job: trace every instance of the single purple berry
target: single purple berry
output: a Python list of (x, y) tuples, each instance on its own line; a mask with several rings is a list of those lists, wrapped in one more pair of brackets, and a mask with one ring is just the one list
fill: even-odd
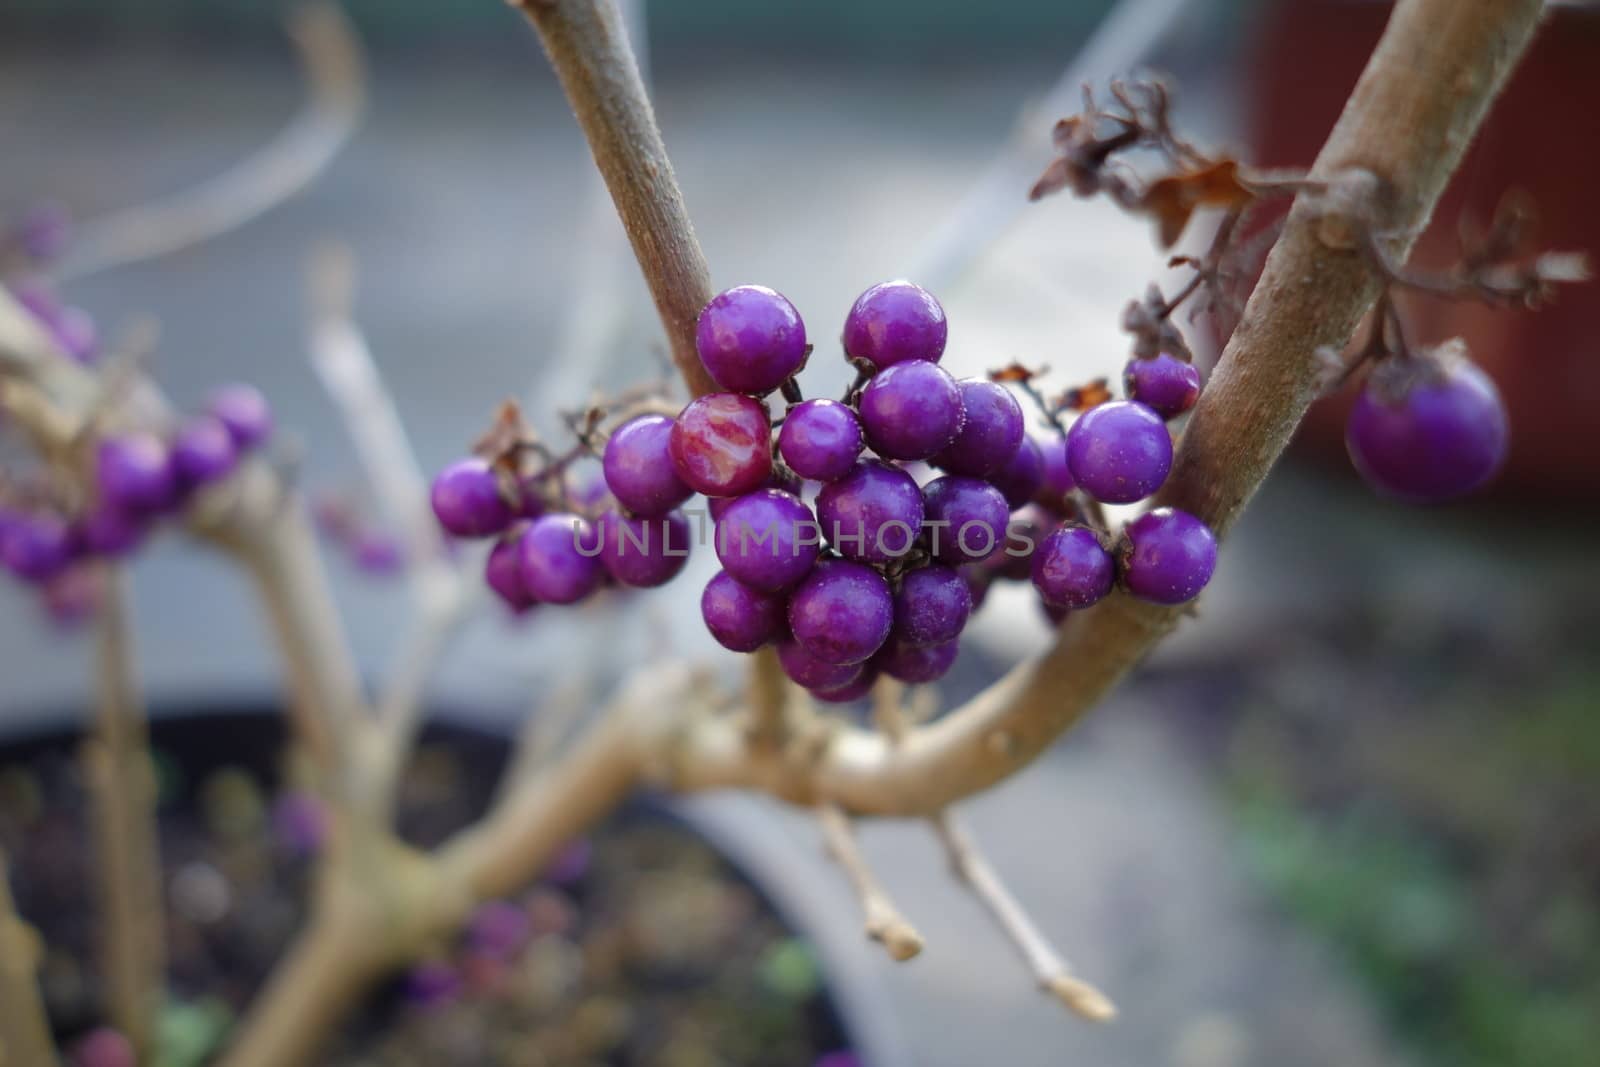
[(1481, 369), (1459, 354), (1388, 359), (1373, 368), (1348, 418), (1346, 445), (1356, 469), (1367, 483), (1383, 494), (1418, 503), (1445, 501), (1468, 493), (1487, 483), (1502, 466), (1509, 448), (1509, 424), (1504, 404), (1494, 383)]
[(904, 574), (894, 597), (894, 623), (891, 639), (909, 646), (939, 644), (957, 638), (964, 628), (972, 609), (972, 595), (967, 583), (955, 569), (937, 563)]
[(794, 587), (809, 573), (820, 554), (821, 532), (810, 507), (798, 497), (780, 490), (762, 489), (736, 499), (724, 511), (716, 526), (716, 552), (725, 570), (737, 580), (755, 589), (771, 592)]
[(290, 790), (280, 795), (273, 807), (272, 816), (273, 833), (280, 845), (294, 855), (304, 859), (312, 858), (322, 850), (330, 831), (328, 811), (322, 801), (314, 794), (301, 790)]
[(895, 280), (874, 285), (859, 296), (848, 314), (843, 333), (844, 349), (849, 357), (867, 360), (880, 369), (907, 361), (937, 362), (942, 356), (949, 331), (944, 311), (938, 300), (925, 290), (907, 281)]
[(1004, 469), (1016, 455), (1024, 439), (1025, 425), (1022, 409), (1009, 390), (997, 383), (981, 379), (967, 379), (958, 382), (963, 408), (963, 424), (955, 439), (931, 460), (934, 465), (950, 473), (974, 477), (985, 476)]
[(1036, 547), (1031, 564), (1031, 580), (1045, 603), (1073, 609), (1088, 608), (1109, 594), (1115, 582), (1115, 562), (1092, 529), (1084, 526), (1067, 525), (1053, 531)]
[(1133, 358), (1124, 370), (1124, 388), (1127, 399), (1145, 404), (1165, 419), (1172, 419), (1191, 409), (1197, 401), (1201, 390), (1200, 372), (1190, 363), (1163, 352), (1152, 358)]
[(672, 463), (670, 448), (673, 419), (659, 414), (644, 414), (627, 421), (613, 433), (605, 446), (603, 464), (605, 484), (616, 501), (633, 514), (642, 517), (659, 515), (678, 507), (692, 495), (692, 490), (679, 479)]
[(65, 251), (71, 240), (73, 229), (72, 216), (65, 206), (56, 202), (42, 202), (26, 210), (14, 227), (15, 240), (29, 258), (39, 264), (56, 259)]
[(852, 469), (864, 446), (863, 432), (855, 412), (839, 402), (827, 399), (812, 399), (788, 409), (779, 434), (779, 450), (784, 461), (799, 477), (828, 483), (843, 476)]
[(1059, 514), (1065, 512), (1068, 506), (1068, 494), (1078, 487), (1067, 461), (1067, 445), (1065, 439), (1053, 435), (1047, 439), (1039, 442), (1041, 458), (1041, 477), (1038, 489), (1034, 495), (1034, 500), (1049, 511)]
[(474, 456), (459, 460), (443, 470), (434, 480), (431, 491), (432, 508), (444, 529), (453, 535), (461, 537), (487, 537), (501, 532), (509, 526), (513, 518), (513, 509), (503, 496), (499, 476), (486, 460)]
[(163, 511), (175, 503), (179, 495), (179, 484), (171, 451), (161, 438), (149, 432), (133, 432), (103, 439), (97, 450), (96, 482), (101, 500), (110, 506), (131, 512), (152, 513)]
[(715, 393), (695, 399), (679, 414), (670, 433), (670, 452), (678, 478), (693, 489), (710, 497), (740, 496), (761, 487), (772, 471), (770, 418), (763, 402), (737, 393)]
[(385, 531), (367, 528), (356, 531), (349, 544), (350, 558), (355, 567), (364, 574), (376, 577), (389, 577), (405, 569), (406, 557), (404, 547), (395, 536)]
[(526, 945), (531, 935), (531, 920), (523, 908), (506, 901), (489, 901), (478, 906), (471, 915), (466, 928), (466, 939), (473, 952), (496, 959), (509, 960), (517, 956)]
[(593, 847), (589, 839), (580, 837), (568, 841), (559, 847), (540, 875), (542, 880), (555, 886), (566, 887), (574, 886), (586, 876), (592, 863)]
[(1196, 597), (1212, 577), (1217, 557), (1217, 544), (1213, 533), (1202, 521), (1186, 512), (1164, 506), (1144, 514), (1126, 526), (1118, 555), (1122, 583), (1129, 593), (1142, 600), (1169, 605), (1184, 603)]
[(940, 644), (921, 646), (913, 646), (893, 641), (872, 661), (882, 672), (906, 684), (923, 684), (936, 681), (947, 673), (959, 653), (959, 640), (953, 639)]
[(209, 405), (210, 412), (224, 423), (241, 451), (250, 450), (264, 443), (273, 434), (274, 422), (270, 407), (264, 395), (254, 386), (243, 382), (219, 388), (212, 393)]
[(1018, 581), (1027, 581), (1031, 579), (1033, 560), (1037, 549), (1059, 522), (1038, 505), (1029, 505), (1012, 513), (1008, 521), (1006, 541), (1003, 550), (990, 557), (983, 565), (991, 570), (995, 577)]
[(774, 290), (759, 285), (743, 285), (726, 290), (711, 299), (699, 313), (696, 331), (696, 347), (702, 362), (712, 379), (723, 389), (739, 393), (764, 394), (774, 390), (798, 371), (806, 357), (806, 329), (793, 304)]
[(126, 511), (102, 501), (98, 503), (78, 521), (78, 534), (85, 552), (110, 559), (126, 556), (142, 543), (148, 529), (148, 519), (144, 516)]
[(886, 459), (921, 460), (934, 456), (951, 443), (962, 429), (963, 419), (961, 392), (948, 372), (934, 363), (919, 360), (894, 365), (878, 372), (861, 391), (859, 402), (860, 419), (869, 445)]
[(1171, 437), (1162, 418), (1146, 405), (1131, 401), (1111, 401), (1088, 410), (1073, 423), (1067, 435), (1067, 463), (1076, 484), (1102, 503), (1125, 504), (1145, 499), (1161, 487), (1170, 469), (1173, 452)]
[(988, 476), (990, 481), (1004, 496), (1009, 507), (1014, 510), (1022, 507), (1034, 498), (1042, 486), (1044, 477), (1043, 458), (1039, 444), (1032, 437), (1024, 437), (1011, 459)]
[(72, 1050), (72, 1067), (137, 1067), (138, 1061), (133, 1044), (119, 1031), (109, 1027), (98, 1027), (77, 1041)]
[(605, 575), (605, 569), (599, 558), (602, 549), (599, 536), (592, 525), (580, 516), (568, 514), (551, 514), (532, 521), (517, 542), (525, 588), (537, 601), (555, 604), (572, 604), (585, 598), (599, 587)]
[(13, 514), (0, 527), (0, 557), (14, 577), (27, 582), (44, 582), (62, 572), (75, 558), (79, 547), (75, 530), (59, 516), (49, 512), (38, 511)]
[(682, 571), (688, 560), (690, 549), (689, 523), (683, 513), (675, 511), (653, 518), (634, 518), (609, 510), (597, 520), (601, 541), (600, 560), (611, 577), (624, 586), (647, 588), (664, 585)]
[(881, 460), (861, 460), (848, 475), (823, 487), (816, 500), (817, 514), (823, 536), (834, 549), (847, 558), (864, 562), (884, 563), (905, 556), (919, 540), (924, 518), (924, 498), (914, 479), (906, 472)]
[(522, 613), (533, 607), (536, 601), (528, 590), (523, 578), (521, 555), (518, 545), (521, 530), (514, 530), (498, 540), (489, 553), (485, 565), (486, 584), (503, 602), (515, 612)]
[(797, 684), (810, 690), (836, 690), (848, 685), (860, 677), (863, 671), (862, 663), (836, 664), (827, 662), (819, 658), (795, 641), (787, 640), (779, 643), (776, 650), (780, 664), (786, 675)]
[(233, 439), (226, 426), (213, 416), (201, 416), (188, 420), (179, 430), (172, 444), (172, 459), (183, 486), (189, 488), (208, 485), (227, 477), (237, 466), (237, 452)]
[(974, 562), (986, 559), (1003, 548), (1010, 512), (1002, 493), (990, 484), (979, 479), (949, 475), (934, 480), (923, 488), (924, 507), (932, 551), (935, 558), (951, 564)]
[(41, 591), (42, 604), (51, 623), (64, 631), (74, 629), (94, 617), (101, 604), (104, 591), (101, 572), (92, 566), (72, 565), (46, 582)]
[(702, 616), (709, 632), (722, 646), (736, 652), (750, 652), (787, 636), (787, 598), (780, 593), (768, 593), (745, 586), (726, 571), (721, 571), (709, 581), (701, 598)]
[(426, 1010), (442, 1007), (459, 999), (464, 988), (460, 971), (443, 961), (425, 961), (414, 966), (407, 974), (404, 985), (406, 998), (416, 1007)]
[(789, 624), (796, 641), (818, 658), (829, 663), (862, 663), (885, 642), (893, 622), (893, 599), (888, 584), (878, 572), (864, 565), (843, 560), (827, 560), (819, 562), (789, 600)]
[(860, 667), (857, 677), (852, 681), (840, 687), (821, 689), (813, 689), (809, 691), (813, 698), (824, 703), (835, 704), (851, 703), (868, 695), (878, 680), (879, 672), (875, 666), (868, 664)]

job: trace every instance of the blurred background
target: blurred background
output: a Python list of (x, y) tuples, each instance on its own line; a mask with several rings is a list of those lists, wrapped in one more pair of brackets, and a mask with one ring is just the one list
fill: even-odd
[[(755, 798), (701, 798), (690, 806), (806, 868), (805, 931), (872, 1001), (871, 1023), (906, 1064), (1301, 1065), (1425, 1064), (1578, 1067), (1600, 1047), (1600, 584), (1594, 538), (1600, 454), (1592, 407), (1600, 386), (1590, 284), (1539, 315), (1415, 305), (1414, 340), (1464, 335), (1504, 390), (1513, 415), (1513, 460), (1497, 486), (1460, 506), (1419, 511), (1372, 497), (1344, 461), (1337, 402), (1317, 414), (1236, 532), (1200, 611), (1141, 673), (1032, 770), (969, 805), (996, 865), (1077, 967), (1119, 1001), (1119, 1023), (1090, 1028), (1039, 995), (918, 826), (870, 825), (864, 849), (930, 944), (917, 962), (896, 968), (860, 940), (857, 907), (821, 856), (809, 821)], [(658, 118), (719, 287), (759, 281), (789, 296), (819, 343), (806, 388), (835, 393), (848, 378), (831, 340), (857, 292), (893, 275), (930, 283), (950, 313), (952, 369), (969, 375), (1016, 360), (1052, 366), (1061, 385), (1118, 372), (1126, 352), (1117, 317), (1165, 262), (1146, 227), (1099, 202), (1023, 200), (1077, 91), (1048, 95), (1109, 13), (1118, 28), (1095, 39), (1096, 79), (1149, 65), (1175, 76), (1184, 131), (1265, 165), (1308, 164), (1384, 22), (1387, 4), (1362, 0), (1176, 0), (755, 4), (651, 4), (645, 18)], [(597, 385), (614, 387), (658, 373), (664, 349), (619, 232), (597, 201), (588, 153), (533, 36), (504, 4), (361, 0), (347, 6), (370, 51), (369, 111), (356, 137), (316, 183), (255, 222), (204, 244), (64, 286), (110, 336), (144, 313), (162, 323), (153, 371), (179, 404), (196, 404), (215, 383), (248, 378), (274, 401), (307, 486), (360, 498), (355, 455), (306, 358), (306, 267), (318, 241), (347, 241), (360, 267), (356, 310), (428, 471), (461, 454), (505, 395), (527, 395), (542, 426)], [(304, 95), (278, 4), (238, 0), (7, 0), (0, 17), (0, 218), (58, 201), (84, 221), (192, 186), (247, 156), (291, 119)], [(1447, 263), (1463, 212), (1483, 218), (1512, 186), (1534, 194), (1549, 245), (1600, 250), (1592, 183), (1600, 99), (1600, 9), (1560, 4), (1457, 182), (1419, 257)], [(728, 665), (693, 619), (710, 558), (694, 560), (690, 575), (654, 595), (514, 625), (486, 614), (462, 639), (435, 679), (437, 707), (484, 724), (513, 724), (565, 679), (587, 672), (603, 682), (662, 645)], [(256, 706), (276, 691), (270, 643), (242, 581), (221, 562), (167, 537), (143, 556), (133, 579), (143, 675), (156, 708)], [(0, 732), (78, 716), (91, 690), (89, 644), (51, 628), (31, 598), (9, 588), (0, 600)], [(1032, 603), (997, 593), (947, 687), (953, 703), (1048, 637)], [(384, 670), (406, 594), (332, 552), (335, 578), (364, 668)]]

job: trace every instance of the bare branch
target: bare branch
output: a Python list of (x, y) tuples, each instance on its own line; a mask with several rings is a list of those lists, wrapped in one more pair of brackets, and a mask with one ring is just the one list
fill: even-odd
[(4, 853), (0, 851), (0, 1065), (55, 1067), (58, 1060), (51, 1036), (50, 1024), (38, 986), (37, 973), (43, 952), (43, 946), (37, 932), (17, 915), (10, 886), (8, 865)]
[(247, 224), (305, 188), (325, 170), (354, 133), (364, 107), (364, 63), (358, 40), (346, 19), (335, 4), (319, 4), (302, 8), (292, 16), (287, 30), (297, 47), (307, 84), (308, 99), (301, 113), (269, 144), (222, 175), (163, 200), (130, 208), (84, 224), (56, 272), (58, 279), (68, 280), (170, 253), (200, 243)]
[(913, 926), (901, 915), (891, 899), (868, 867), (856, 844), (848, 818), (836, 804), (824, 803), (817, 806), (817, 816), (823, 832), (827, 850), (845, 872), (860, 899), (865, 916), (865, 926), (868, 936), (883, 945), (891, 958), (898, 962), (910, 960), (922, 952), (923, 940)]

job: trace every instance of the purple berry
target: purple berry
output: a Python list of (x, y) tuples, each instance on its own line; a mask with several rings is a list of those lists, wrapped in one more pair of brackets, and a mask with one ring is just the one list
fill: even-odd
[(1162, 418), (1146, 405), (1130, 401), (1111, 401), (1091, 409), (1079, 417), (1069, 429), (1066, 445), (1068, 466), (1076, 484), (1102, 503), (1124, 504), (1142, 500), (1160, 488), (1170, 469), (1173, 453), (1171, 437)]
[(809, 573), (820, 554), (821, 532), (810, 508), (797, 496), (776, 489), (763, 489), (738, 498), (725, 509), (716, 527), (716, 552), (725, 570), (737, 580), (755, 589), (771, 592), (789, 588), (797, 584)]
[(824, 703), (837, 704), (851, 703), (868, 695), (878, 680), (879, 672), (876, 667), (869, 664), (861, 667), (857, 676), (854, 680), (840, 687), (825, 689), (813, 689), (809, 691), (813, 698)]
[(599, 557), (601, 549), (597, 533), (587, 520), (573, 514), (551, 514), (532, 521), (517, 542), (525, 589), (537, 601), (555, 604), (571, 604), (584, 599), (599, 587), (606, 573)]
[(664, 585), (682, 571), (687, 562), (690, 548), (689, 524), (683, 513), (674, 511), (660, 517), (638, 518), (625, 516), (613, 510), (602, 515), (597, 523), (601, 539), (600, 559), (607, 572), (620, 584), (641, 589)]
[(82, 308), (71, 306), (62, 307), (54, 321), (49, 324), (51, 336), (62, 351), (76, 362), (86, 365), (92, 364), (101, 352), (100, 336), (96, 323), (90, 314)]
[(678, 507), (692, 495), (692, 490), (679, 479), (672, 463), (670, 448), (673, 419), (659, 414), (644, 414), (627, 421), (613, 433), (605, 446), (603, 463), (604, 481), (612, 496), (627, 510), (638, 516), (647, 517), (659, 515)]
[(73, 629), (94, 617), (100, 606), (103, 594), (101, 572), (92, 566), (72, 565), (45, 583), (41, 592), (41, 601), (51, 623), (64, 630)]
[(1094, 531), (1084, 526), (1067, 525), (1057, 529), (1044, 538), (1033, 554), (1031, 573), (1032, 582), (1045, 603), (1072, 609), (1087, 608), (1105, 597), (1112, 589), (1115, 578), (1114, 560), (1102, 545)]
[(923, 488), (924, 508), (930, 531), (930, 541), (934, 557), (944, 562), (955, 564), (984, 560), (1003, 548), (1010, 513), (1003, 495), (991, 485), (979, 479), (950, 475), (936, 479)]
[(785, 463), (802, 478), (825, 482), (836, 480), (851, 471), (864, 445), (862, 429), (854, 411), (842, 404), (829, 399), (812, 399), (790, 408), (786, 414), (779, 436), (779, 449)]
[(770, 417), (764, 404), (754, 398), (734, 393), (717, 393), (694, 399), (679, 415), (670, 433), (670, 453), (678, 477), (694, 490), (711, 497), (739, 496), (761, 487), (772, 472)]
[(396, 537), (384, 531), (366, 528), (355, 533), (349, 544), (350, 558), (356, 569), (369, 576), (382, 577), (392, 576), (403, 570), (406, 562), (404, 547)]
[(14, 227), (14, 238), (27, 256), (36, 262), (47, 262), (60, 256), (70, 243), (73, 231), (72, 216), (66, 207), (60, 203), (47, 201), (37, 204), (25, 211)]
[(1030, 505), (1012, 513), (1008, 522), (1005, 548), (983, 563), (996, 577), (1019, 581), (1030, 581), (1034, 556), (1039, 546), (1059, 522), (1038, 505)]
[(291, 853), (302, 858), (310, 858), (320, 852), (327, 839), (329, 831), (329, 815), (322, 801), (312, 793), (299, 790), (291, 790), (280, 795), (273, 808), (272, 817), (273, 833), (280, 844)]
[(237, 466), (237, 453), (232, 436), (221, 421), (211, 416), (201, 416), (187, 421), (178, 432), (172, 445), (172, 459), (180, 479), (186, 488), (208, 485), (227, 477)]
[(264, 443), (273, 434), (274, 422), (270, 407), (264, 395), (254, 386), (244, 383), (223, 386), (212, 393), (209, 406), (210, 412), (224, 423), (241, 451), (250, 450)]
[(74, 1045), (72, 1053), (72, 1067), (137, 1067), (138, 1060), (133, 1045), (120, 1031), (107, 1027), (99, 1027), (89, 1032)]
[(721, 571), (709, 581), (701, 598), (702, 616), (711, 635), (724, 647), (737, 652), (751, 652), (787, 635), (787, 600), (783, 595), (763, 592), (746, 586), (725, 571)]
[(61, 573), (75, 558), (77, 547), (75, 532), (60, 516), (47, 512), (26, 512), (10, 516), (0, 527), (0, 559), (14, 576), (26, 582), (42, 583)]
[(459, 999), (463, 990), (463, 981), (457, 969), (442, 961), (425, 961), (414, 966), (408, 973), (405, 980), (405, 996), (416, 1007), (426, 1010), (444, 1006)]
[(1034, 498), (1042, 486), (1044, 474), (1043, 459), (1039, 444), (1030, 437), (1024, 437), (1011, 459), (990, 475), (989, 480), (1004, 496), (1009, 507), (1014, 510), (1022, 507)]
[(524, 909), (506, 901), (491, 901), (479, 905), (469, 918), (466, 933), (467, 940), (473, 952), (495, 959), (510, 960), (523, 950), (531, 935), (531, 920)]
[(709, 375), (723, 389), (738, 393), (765, 394), (777, 388), (799, 370), (806, 357), (806, 334), (804, 324), (794, 306), (778, 292), (758, 284), (733, 287), (712, 298), (700, 312), (696, 330), (696, 348)]
[(1147, 405), (1163, 418), (1171, 419), (1191, 409), (1198, 399), (1202, 387), (1199, 370), (1189, 363), (1163, 352), (1152, 358), (1134, 358), (1127, 365), (1124, 372), (1124, 387), (1127, 398)]
[(550, 860), (541, 875), (541, 880), (557, 886), (570, 887), (581, 881), (590, 869), (594, 851), (591, 842), (585, 838), (575, 838), (564, 843)]
[(515, 612), (522, 613), (533, 607), (536, 601), (528, 590), (523, 577), (521, 555), (518, 545), (521, 531), (514, 531), (496, 542), (488, 555), (485, 566), (486, 585), (508, 606)]
[(904, 574), (894, 598), (894, 623), (891, 639), (910, 647), (944, 643), (958, 637), (964, 628), (972, 609), (972, 595), (967, 583), (955, 569), (936, 563)]
[(867, 360), (880, 369), (907, 361), (938, 361), (943, 354), (948, 334), (948, 327), (942, 306), (929, 292), (907, 281), (897, 280), (878, 284), (868, 289), (856, 300), (847, 317), (843, 333), (844, 349), (849, 357)]
[(448, 467), (435, 478), (431, 491), (432, 510), (446, 531), (458, 537), (484, 537), (500, 533), (509, 526), (513, 518), (513, 509), (503, 496), (497, 472), (486, 460), (475, 456), (460, 460)]
[(795, 641), (789, 640), (778, 643), (776, 651), (780, 664), (786, 675), (797, 684), (810, 690), (836, 690), (848, 685), (860, 677), (863, 671), (862, 663), (842, 664), (829, 663), (819, 658)]
[(980, 477), (1004, 469), (1016, 455), (1024, 439), (1025, 427), (1022, 409), (1009, 390), (997, 383), (981, 379), (967, 379), (957, 383), (961, 397), (964, 416), (962, 426), (955, 439), (933, 459), (934, 465), (952, 474)]
[(1413, 502), (1440, 502), (1467, 494), (1489, 481), (1504, 463), (1509, 447), (1508, 417), (1499, 392), (1487, 374), (1462, 356), (1452, 354), (1430, 358), (1394, 358), (1379, 363), (1370, 374), (1350, 414), (1346, 430), (1346, 444), (1353, 463), (1365, 481), (1379, 492)]
[(919, 360), (891, 366), (877, 373), (862, 390), (859, 401), (860, 419), (869, 445), (885, 458), (903, 460), (926, 460), (950, 445), (963, 427), (961, 393), (952, 377), (941, 366)]
[(1164, 507), (1152, 510), (1127, 525), (1119, 552), (1121, 579), (1128, 592), (1142, 600), (1169, 605), (1184, 603), (1198, 595), (1212, 577), (1217, 557), (1217, 543), (1211, 530), (1195, 516), (1173, 508)]
[(1078, 487), (1068, 464), (1066, 441), (1060, 437), (1052, 436), (1039, 443), (1041, 458), (1041, 480), (1033, 500), (1051, 512), (1062, 513), (1067, 507), (1067, 495)]
[(857, 561), (883, 563), (905, 556), (920, 537), (924, 516), (924, 498), (914, 479), (905, 471), (878, 460), (862, 460), (844, 477), (823, 487), (817, 498), (817, 513), (824, 537), (841, 555)]
[(893, 622), (893, 598), (886, 580), (876, 571), (864, 565), (843, 560), (828, 560), (819, 562), (789, 600), (789, 624), (794, 638), (808, 651), (826, 663), (862, 663), (884, 644)]
[(97, 451), (96, 482), (100, 497), (107, 505), (131, 512), (153, 513), (167, 509), (178, 500), (179, 486), (172, 454), (165, 442), (152, 433), (134, 432), (102, 439)]
[(959, 640), (953, 639), (937, 645), (913, 646), (896, 642), (889, 645), (873, 661), (885, 674), (907, 684), (923, 684), (936, 681), (947, 673), (959, 653)]
[(128, 512), (101, 501), (78, 521), (78, 534), (87, 553), (108, 558), (122, 557), (136, 549), (142, 542), (147, 532), (147, 519), (143, 516)]

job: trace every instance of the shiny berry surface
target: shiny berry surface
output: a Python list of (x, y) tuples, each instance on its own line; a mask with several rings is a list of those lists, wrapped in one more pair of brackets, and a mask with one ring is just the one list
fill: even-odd
[(1160, 488), (1170, 470), (1173, 453), (1171, 437), (1163, 419), (1146, 405), (1130, 401), (1112, 401), (1088, 410), (1069, 427), (1066, 444), (1068, 468), (1076, 484), (1100, 502), (1115, 504), (1132, 503), (1146, 498)]
[(904, 471), (881, 460), (861, 460), (847, 476), (823, 487), (817, 498), (817, 516), (824, 537), (833, 548), (848, 559), (881, 563), (906, 555), (920, 534), (924, 515), (923, 494), (912, 477)]
[(911, 646), (940, 644), (958, 637), (966, 625), (972, 609), (972, 595), (967, 583), (954, 568), (938, 564), (933, 564), (904, 574), (894, 595), (894, 622), (891, 635), (896, 642)]
[(951, 640), (940, 644), (917, 646), (892, 643), (872, 662), (884, 673), (906, 684), (923, 684), (935, 681), (944, 676), (953, 664), (959, 652), (959, 641)]
[(825, 482), (836, 480), (852, 469), (864, 446), (863, 433), (855, 412), (839, 402), (827, 399), (812, 399), (789, 408), (779, 434), (779, 449), (784, 462), (801, 478)]
[(934, 363), (915, 361), (891, 366), (875, 375), (862, 390), (859, 401), (859, 413), (868, 444), (884, 458), (901, 460), (921, 460), (933, 457), (953, 441), (963, 426), (961, 395), (953, 377)]
[(931, 482), (923, 488), (925, 518), (929, 526), (930, 547), (936, 559), (952, 564), (968, 563), (983, 560), (1003, 549), (1010, 511), (1000, 491), (981, 479), (947, 475)]
[(861, 663), (873, 655), (887, 638), (893, 621), (893, 598), (886, 580), (876, 571), (864, 565), (843, 560), (826, 560), (819, 562), (789, 600), (789, 623), (794, 639), (812, 655), (827, 663)]
[(536, 602), (524, 583), (520, 553), (516, 536), (508, 536), (496, 542), (487, 557), (485, 567), (485, 577), (487, 585), (512, 611), (523, 612), (532, 607)]
[(988, 476), (989, 481), (1001, 492), (1011, 509), (1021, 508), (1034, 498), (1042, 486), (1044, 476), (1043, 459), (1039, 443), (1029, 436), (1024, 438), (1010, 460)]
[(227, 477), (237, 466), (237, 451), (232, 436), (221, 421), (212, 416), (201, 416), (189, 420), (180, 428), (173, 441), (172, 456), (178, 476), (185, 487), (208, 485)]
[(513, 508), (503, 497), (498, 476), (488, 462), (478, 457), (467, 457), (449, 466), (436, 476), (431, 488), (430, 499), (433, 511), (445, 530), (458, 537), (483, 537), (502, 532), (513, 520)]
[(752, 652), (761, 647), (787, 637), (787, 598), (780, 593), (769, 593), (750, 588), (722, 570), (708, 582), (701, 599), (701, 613), (708, 630), (719, 644), (735, 652)]
[(639, 588), (651, 588), (665, 584), (682, 571), (690, 556), (690, 530), (687, 518), (679, 511), (648, 518), (628, 516), (611, 509), (602, 515), (596, 522), (601, 541), (600, 559), (607, 572), (622, 585)]
[(1346, 445), (1356, 469), (1370, 486), (1387, 495), (1415, 502), (1439, 502), (1459, 497), (1483, 486), (1499, 471), (1509, 451), (1509, 421), (1498, 389), (1483, 371), (1464, 358), (1441, 360), (1414, 357), (1388, 360), (1374, 368), (1350, 413), (1346, 429)]
[(720, 393), (703, 396), (691, 402), (676, 419), (670, 434), (670, 452), (677, 475), (690, 488), (711, 497), (739, 496), (761, 487), (772, 472), (770, 421), (766, 407), (754, 398), (734, 393)]
[(736, 499), (724, 510), (716, 525), (716, 552), (726, 571), (742, 583), (763, 591), (776, 591), (796, 586), (811, 570), (820, 555), (821, 535), (812, 511), (799, 497), (781, 490), (763, 489)]
[(47, 512), (24, 512), (7, 516), (0, 526), (0, 559), (15, 577), (28, 582), (44, 582), (63, 572), (75, 558), (78, 545), (74, 530), (60, 516)]
[(618, 503), (637, 516), (646, 517), (660, 515), (681, 505), (692, 495), (692, 491), (677, 475), (670, 453), (670, 438), (674, 422), (671, 418), (658, 414), (644, 414), (627, 421), (613, 433), (606, 444), (603, 457), (603, 475), (606, 486)]
[(1201, 380), (1198, 368), (1165, 352), (1151, 358), (1137, 358), (1130, 360), (1124, 371), (1124, 390), (1128, 399), (1145, 404), (1163, 418), (1170, 419), (1189, 411), (1197, 401), (1201, 390)]
[(1084, 526), (1064, 526), (1047, 535), (1036, 547), (1031, 560), (1031, 580), (1046, 604), (1069, 609), (1082, 609), (1093, 605), (1110, 593), (1115, 579), (1114, 560), (1101, 544), (1094, 531)]
[(260, 446), (271, 436), (274, 426), (272, 412), (264, 395), (253, 385), (241, 383), (218, 388), (210, 398), (209, 411), (226, 425), (236, 444), (242, 451)]
[(908, 361), (937, 361), (942, 357), (948, 336), (948, 326), (943, 308), (931, 293), (907, 281), (895, 280), (874, 285), (859, 296), (847, 315), (843, 333), (844, 346), (848, 356), (869, 361), (880, 369)]
[(556, 604), (571, 604), (583, 599), (599, 587), (606, 573), (598, 555), (599, 537), (592, 525), (581, 517), (568, 514), (551, 514), (532, 521), (518, 540), (523, 582), (530, 595), (540, 602)]
[(720, 387), (731, 392), (763, 394), (777, 388), (800, 368), (806, 353), (806, 330), (799, 314), (786, 297), (767, 287), (747, 284), (729, 289), (712, 298), (701, 311), (696, 326), (696, 349), (708, 373)]
[(135, 432), (106, 438), (100, 442), (96, 454), (96, 483), (100, 498), (108, 505), (128, 511), (151, 513), (165, 510), (178, 500), (179, 484), (171, 452), (166, 443), (153, 433)]
[(782, 668), (787, 676), (798, 685), (811, 690), (835, 690), (848, 685), (860, 677), (863, 671), (863, 663), (841, 664), (831, 663), (821, 659), (797, 642), (790, 640), (777, 644), (777, 654)]
[(1024, 439), (1025, 423), (1021, 407), (1010, 391), (998, 383), (981, 379), (969, 379), (958, 382), (963, 410), (963, 424), (955, 439), (931, 460), (934, 465), (950, 473), (969, 476), (985, 476), (1002, 469), (1014, 458)]
[(1172, 508), (1157, 508), (1136, 519), (1125, 528), (1119, 558), (1122, 584), (1134, 597), (1155, 603), (1170, 605), (1183, 603), (1196, 597), (1212, 577), (1217, 559), (1217, 542), (1211, 530), (1194, 515)]

